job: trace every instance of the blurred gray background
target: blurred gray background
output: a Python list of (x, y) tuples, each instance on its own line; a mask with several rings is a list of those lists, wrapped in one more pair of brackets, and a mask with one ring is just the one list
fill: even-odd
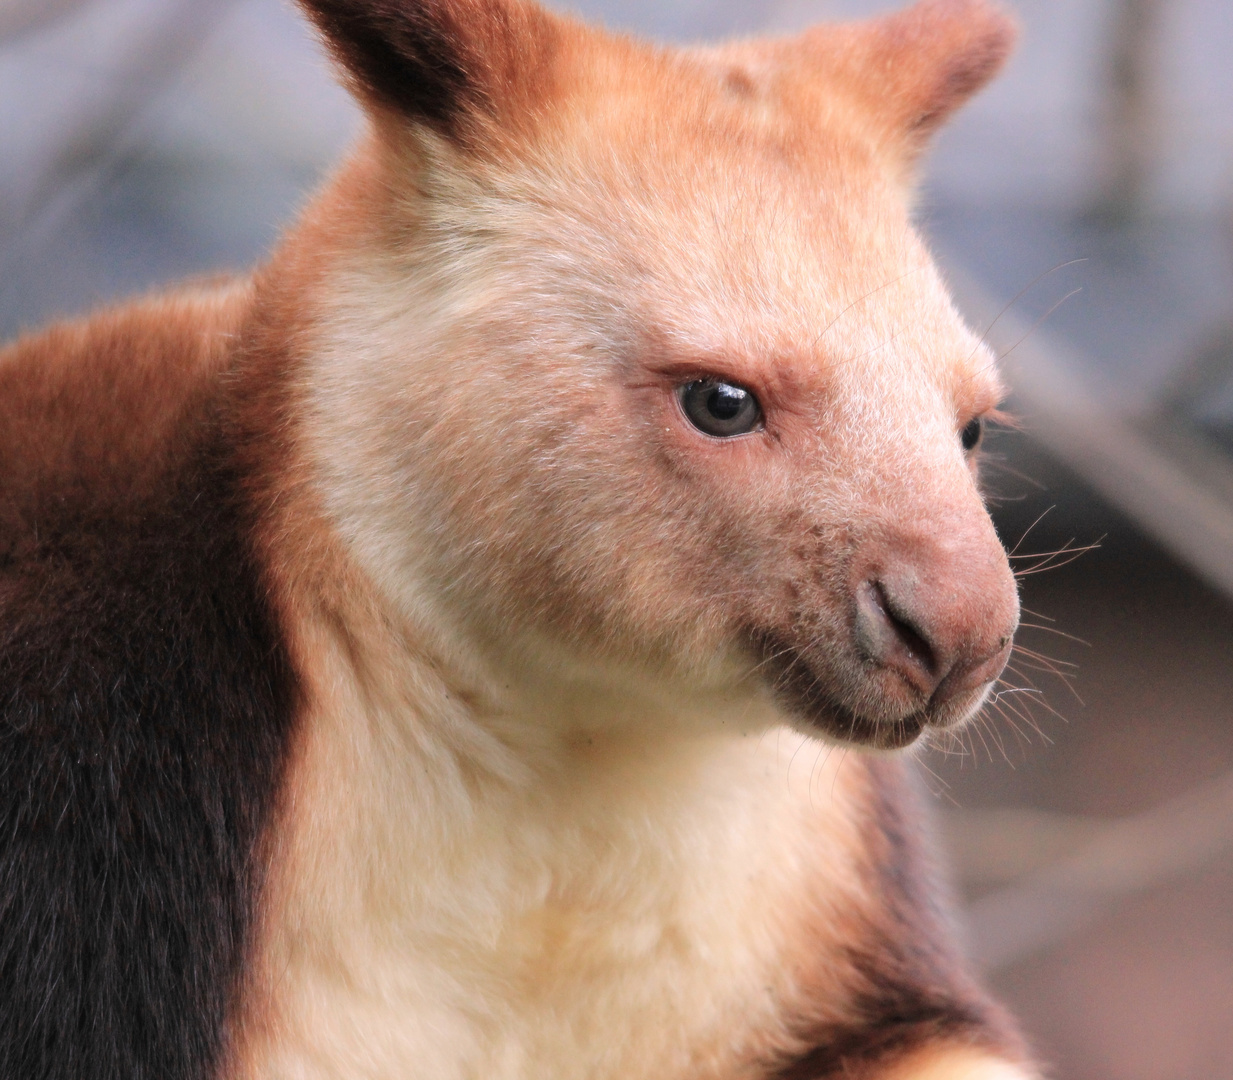
[[(1233, 1080), (1233, 197), (1233, 5), (1226, 0), (1017, 0), (1025, 40), (1004, 76), (944, 133), (928, 163), (918, 216), (970, 317), (1004, 355), (1022, 430), (992, 436), (989, 488), (999, 526), (1022, 574), (1027, 622), (1009, 683), (984, 720), (953, 745), (922, 756), (922, 776), (939, 803), (944, 849), (957, 874), (972, 952), (1023, 1019), (1042, 1056), (1064, 1080)], [(187, 275), (243, 269), (257, 263), (355, 135), (358, 117), (299, 17), (285, 0), (0, 0), (0, 337)], [(578, 0), (571, 8), (612, 25), (678, 41), (794, 29), (818, 20), (869, 15), (898, 5), (874, 0)]]

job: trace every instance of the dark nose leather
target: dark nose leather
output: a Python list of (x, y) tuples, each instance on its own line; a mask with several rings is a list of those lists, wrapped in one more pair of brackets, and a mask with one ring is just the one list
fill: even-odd
[(853, 631), (857, 648), (867, 660), (899, 676), (921, 702), (939, 706), (998, 678), (1009, 656), (1019, 613), (1016, 585), (1001, 546), (990, 528), (938, 539), (930, 536), (904, 536), (875, 546), (865, 554), (864, 570), (856, 580)]

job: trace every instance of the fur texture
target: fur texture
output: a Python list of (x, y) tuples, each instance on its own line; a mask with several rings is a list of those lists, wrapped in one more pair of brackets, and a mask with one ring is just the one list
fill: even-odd
[[(973, 714), (1000, 670), (1019, 614), (1014, 582), (980, 496), (969, 438), (1002, 394), (989, 354), (962, 323), (909, 220), (909, 176), (923, 136), (994, 72), (1013, 36), (1005, 16), (978, 0), (928, 0), (898, 15), (781, 40), (672, 52), (597, 32), (518, 0), (304, 0), (371, 119), (358, 149), (250, 283), (139, 304), (18, 343), (0, 356), (0, 809), (0, 1074), (36, 1077), (489, 1078), (1008, 1080), (1033, 1076), (1013, 1027), (964, 970), (930, 864), (912, 784), (902, 762), (849, 749), (891, 750)], [(754, 394), (763, 422), (731, 440), (705, 436), (682, 411), (682, 389), (711, 378)]]
[(0, 857), (0, 1076), (37, 1078), (204, 1078), (218, 1074), (228, 1012), (238, 999), (262, 871), (257, 849), (283, 770), (294, 703), (294, 681), (248, 541), (246, 516), (213, 402), (238, 301), (195, 298), (117, 313), (16, 347), (0, 365), (0, 688), (0, 825), (4, 838)]

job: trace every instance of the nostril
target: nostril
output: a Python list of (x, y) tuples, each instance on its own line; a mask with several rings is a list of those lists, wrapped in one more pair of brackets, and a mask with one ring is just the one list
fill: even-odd
[(939, 657), (913, 621), (906, 617), (882, 583), (868, 579), (857, 589), (856, 600), (855, 639), (857, 647), (866, 658), (881, 667), (895, 672), (919, 694), (926, 698), (932, 695), (945, 673), (938, 670)]
[(897, 609), (888, 596), (885, 588), (881, 582), (872, 581), (868, 583), (873, 603), (897, 636), (899, 644), (931, 674), (936, 674), (937, 660), (934, 650), (925, 637), (901, 611)]

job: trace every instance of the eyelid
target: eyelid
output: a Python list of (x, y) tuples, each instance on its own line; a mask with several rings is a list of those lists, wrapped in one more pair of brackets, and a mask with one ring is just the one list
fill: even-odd
[(727, 362), (723, 359), (700, 358), (696, 359), (663, 359), (645, 364), (643, 370), (652, 376), (672, 385), (683, 385), (688, 383), (709, 380), (728, 383), (754, 392), (756, 381), (748, 371), (738, 370), (742, 365)]

